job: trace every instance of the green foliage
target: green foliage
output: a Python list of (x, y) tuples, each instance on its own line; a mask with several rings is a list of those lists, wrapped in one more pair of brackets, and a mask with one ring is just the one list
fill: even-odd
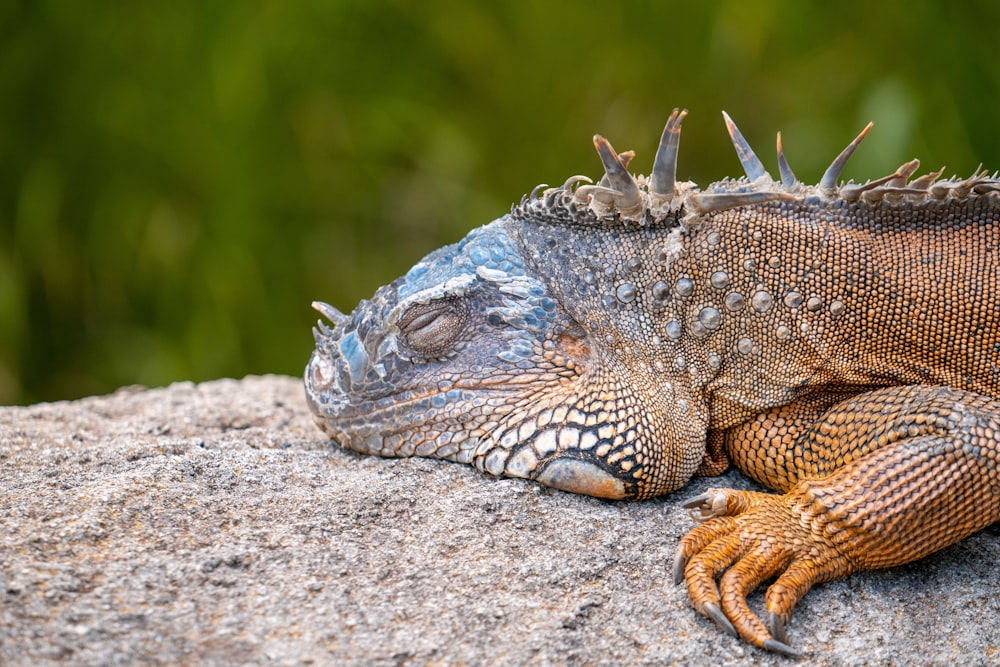
[(427, 252), (498, 216), (537, 182), (559, 183), (570, 174), (600, 172), (589, 138), (596, 131), (639, 153), (635, 169), (646, 171), (662, 125), (673, 106), (688, 106), (679, 175), (704, 183), (739, 172), (717, 112), (728, 110), (769, 165), (775, 130), (782, 129), (787, 153), (800, 178), (812, 180), (868, 119), (877, 125), (848, 171), (855, 178), (877, 177), (916, 155), (929, 167), (968, 173), (980, 162), (999, 168), (1000, 67), (994, 53), (1000, 14), (997, 3), (747, 2), (688, 3), (380, 2), (361, 0), (286, 2), (75, 3), (26, 0), (0, 6), (0, 403), (71, 398), (134, 383), (151, 385), (261, 372), (299, 373), (312, 349), (310, 300), (323, 299), (347, 310)]

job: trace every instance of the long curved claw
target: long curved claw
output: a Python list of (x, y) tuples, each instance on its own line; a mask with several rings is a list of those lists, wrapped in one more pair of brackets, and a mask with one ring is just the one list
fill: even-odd
[(771, 636), (768, 628), (748, 606), (747, 595), (755, 589), (764, 581), (783, 569), (790, 558), (786, 550), (767, 541), (754, 546), (752, 551), (746, 553), (746, 545), (740, 540), (742, 551), (734, 555), (734, 562), (722, 576), (719, 583), (719, 590), (723, 611), (733, 622), (741, 636), (758, 645), (766, 638)]
[(722, 114), (735, 149), (739, 159), (749, 180), (753, 182), (764, 176), (769, 176), (763, 165), (728, 114), (724, 110)]
[(740, 636), (733, 624), (725, 615), (719, 607), (713, 603), (708, 603), (703, 606), (703, 611), (710, 619), (714, 621), (719, 629), (737, 638)]
[(714, 497), (714, 494), (706, 492), (688, 499), (680, 505), (686, 509), (693, 509), (698, 508)]
[(673, 565), (673, 581), (674, 585), (679, 585), (685, 581), (685, 571), (689, 556), (678, 549), (675, 551)]
[(768, 627), (774, 639), (788, 645), (788, 638), (784, 620), (782, 619), (780, 615), (773, 611), (770, 611), (769, 616)]
[(869, 122), (854, 140), (838, 155), (825, 172), (818, 186), (821, 189), (831, 189), (835, 187), (846, 164), (854, 152), (873, 126), (873, 122)]
[(683, 507), (689, 510), (689, 514), (694, 520), (703, 522), (713, 518), (729, 515), (728, 496), (724, 493), (719, 493), (712, 489), (707, 492), (691, 498), (681, 504)]
[(788, 657), (797, 658), (802, 657), (802, 653), (782, 642), (772, 639), (767, 639), (762, 642), (761, 647), (769, 651)]

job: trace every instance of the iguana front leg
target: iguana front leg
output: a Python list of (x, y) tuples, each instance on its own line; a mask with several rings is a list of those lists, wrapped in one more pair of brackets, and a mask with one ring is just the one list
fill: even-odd
[[(688, 503), (698, 519), (706, 521), (682, 539), (675, 555), (675, 579), (686, 582), (694, 608), (757, 646), (792, 655), (784, 629), (795, 605), (812, 585), (859, 571), (900, 565), (930, 554), (1000, 520), (1000, 403), (987, 397), (942, 387), (894, 387), (857, 395), (834, 406), (814, 425), (800, 434), (781, 457), (807, 473), (783, 495), (713, 489)], [(747, 438), (745, 431), (741, 436), (745, 450), (737, 453), (735, 463), (743, 468), (748, 458), (757, 459), (775, 444), (775, 437)], [(765, 580), (776, 576), (766, 595), (767, 625), (749, 610), (745, 596)]]

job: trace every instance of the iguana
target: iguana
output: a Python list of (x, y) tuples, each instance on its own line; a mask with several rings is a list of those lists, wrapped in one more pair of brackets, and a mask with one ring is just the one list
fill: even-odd
[[(527, 478), (559, 489), (606, 498), (642, 499), (678, 490), (695, 474), (719, 474), (729, 463), (781, 495), (714, 489), (686, 503), (701, 523), (677, 547), (674, 570), (698, 612), (759, 647), (794, 656), (785, 631), (795, 604), (815, 584), (854, 572), (908, 563), (1000, 520), (1000, 180), (978, 171), (966, 179), (941, 179), (943, 170), (916, 178), (917, 159), (867, 184), (839, 183), (841, 171), (871, 124), (836, 158), (815, 187), (797, 180), (777, 139), (780, 180), (774, 181), (727, 114), (724, 119), (747, 177), (715, 183), (704, 190), (675, 178), (683, 110), (674, 110), (664, 129), (649, 177), (629, 174), (632, 152), (617, 153), (600, 135), (593, 139), (606, 173), (597, 183), (575, 175), (558, 188), (537, 187), (505, 216), (470, 232), (461, 242), (434, 251), (347, 316), (326, 303), (313, 304), (335, 327), (319, 322), (305, 375), (306, 397), (322, 431), (348, 449), (385, 456), (428, 456), (468, 463), (492, 475)], [(746, 604), (747, 593), (772, 577), (764, 622)]]

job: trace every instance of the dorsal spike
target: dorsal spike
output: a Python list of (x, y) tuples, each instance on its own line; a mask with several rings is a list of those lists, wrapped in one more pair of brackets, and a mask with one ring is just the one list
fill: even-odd
[(755, 154), (728, 114), (724, 110), (722, 114), (735, 149), (739, 159), (749, 180), (753, 182), (768, 174), (761, 161)]
[(777, 135), (776, 143), (780, 177), (784, 186), (790, 188), (795, 186), (798, 182), (785, 156), (783, 149), (781, 132), (779, 131)]
[(594, 144), (604, 166), (608, 186), (622, 195), (619, 205), (625, 207), (634, 206), (640, 199), (638, 188), (634, 180), (609, 142), (600, 135), (594, 135)]
[(653, 193), (665, 197), (672, 197), (675, 188), (677, 159), (682, 122), (688, 111), (675, 108), (672, 112), (664, 128), (655, 157), (650, 179), (649, 189)]
[(542, 193), (545, 205), (548, 208), (553, 208), (562, 196), (565, 196), (565, 192), (560, 188), (549, 188)]
[[(635, 156), (635, 151), (629, 150), (618, 154), (618, 158), (624, 168), (627, 168), (630, 163)], [(610, 182), (609, 177), (606, 172), (597, 184), (603, 187), (610, 187)]]
[(907, 187), (920, 190), (926, 190), (943, 175), (945, 167), (943, 167), (936, 172), (933, 172), (920, 177), (910, 182)]
[(971, 189), (987, 176), (988, 172), (982, 169), (982, 164), (981, 162), (971, 176), (960, 183), (951, 190), (952, 194), (960, 199), (967, 196)]
[(538, 193), (542, 191), (543, 189), (548, 187), (548, 184), (537, 184), (532, 190), (528, 196), (528, 201), (536, 199)]
[(919, 168), (919, 160), (914, 159), (902, 165), (893, 173), (881, 178), (859, 185), (848, 184), (841, 187), (839, 193), (841, 198), (848, 201), (856, 201), (864, 195), (872, 202), (880, 197), (865, 194), (881, 189), (898, 188), (905, 186), (905, 180)]
[(324, 302), (314, 301), (311, 306), (336, 326), (344, 326), (350, 322), (350, 317), (346, 315), (331, 305)]
[(698, 214), (712, 213), (730, 209), (776, 201), (798, 201), (803, 198), (794, 194), (773, 190), (764, 191), (721, 193), (693, 193), (688, 196), (686, 204), (691, 211)]
[(888, 182), (888, 187), (899, 188), (905, 188), (908, 180), (919, 168), (920, 164), (919, 159), (914, 159), (901, 165), (894, 174), (894, 178)]
[(827, 190), (835, 188), (840, 177), (842, 171), (848, 161), (858, 146), (872, 128), (874, 124), (870, 121), (859, 134), (837, 157), (831, 164), (824, 174), (818, 186), (822, 190)]
[(973, 191), (977, 194), (987, 194), (1000, 192), (1000, 183), (996, 182), (992, 177), (988, 180), (980, 183), (974, 186)]
[(580, 182), (592, 183), (593, 182), (591, 178), (584, 175), (575, 175), (568, 178), (560, 188), (562, 190), (568, 192), (572, 192), (574, 185)]

